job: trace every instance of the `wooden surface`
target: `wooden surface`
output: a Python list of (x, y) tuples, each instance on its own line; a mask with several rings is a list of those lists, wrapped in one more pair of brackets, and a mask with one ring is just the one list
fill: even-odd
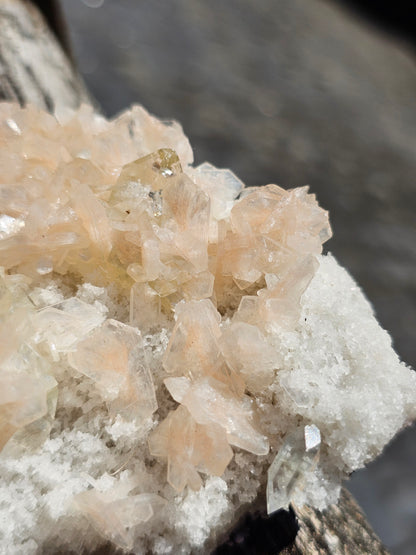
[(87, 92), (57, 40), (55, 35), (48, 27), (45, 21), (37, 9), (31, 3), (20, 0), (0, 0), (0, 99), (18, 101), (21, 105), (32, 103), (49, 111), (53, 111), (68, 107), (75, 108), (81, 103), (90, 101)]
[(326, 554), (347, 555), (388, 555), (388, 551), (384, 547), (370, 526), (365, 516), (351, 494), (343, 487), (338, 504), (322, 512), (306, 507), (295, 509), (299, 524), (299, 530), (294, 543), (291, 547), (283, 551), (283, 555), (322, 555)]
[[(50, 111), (76, 107), (91, 100), (64, 49), (69, 52), (65, 36), (58, 36), (64, 32), (61, 23), (51, 31), (46, 20), (33, 3), (22, 0), (0, 0), (0, 100), (18, 101), (22, 105), (31, 103)], [(322, 513), (308, 507), (295, 510), (299, 525), (299, 530), (293, 545), (282, 552), (286, 555), (343, 554), (357, 555), (362, 554), (383, 555), (388, 553), (367, 522), (365, 517), (350, 494), (343, 488), (339, 504), (330, 508)], [(238, 547), (230, 546), (227, 552), (248, 553), (243, 544)], [(250, 553), (267, 553), (253, 548)], [(49, 1), (47, 6), (52, 10), (54, 3)]]

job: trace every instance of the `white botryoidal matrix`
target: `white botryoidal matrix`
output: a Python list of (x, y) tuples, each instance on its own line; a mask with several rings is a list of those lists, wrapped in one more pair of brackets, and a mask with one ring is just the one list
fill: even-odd
[(106, 541), (136, 553), (184, 553), (206, 551), (233, 520), (235, 513), (266, 489), (268, 510), (307, 503), (320, 509), (337, 500), (342, 480), (379, 454), (395, 433), (416, 417), (416, 376), (394, 353), (389, 335), (378, 326), (370, 306), (353, 280), (330, 255), (322, 256), (322, 245), (331, 235), (328, 218), (306, 187), (287, 191), (273, 184), (248, 190), (230, 170), (220, 170), (206, 163), (194, 168), (192, 150), (178, 123), (162, 123), (137, 106), (110, 122), (95, 114), (91, 107), (52, 116), (34, 108), (0, 105), (0, 337), (0, 448), (0, 550), (24, 555), (50, 549), (87, 549)]

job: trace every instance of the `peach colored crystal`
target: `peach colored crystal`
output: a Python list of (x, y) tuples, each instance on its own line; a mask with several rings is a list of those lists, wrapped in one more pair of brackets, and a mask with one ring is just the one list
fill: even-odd
[[(105, 405), (111, 418), (144, 421), (157, 410), (156, 393), (162, 399), (170, 394), (176, 404), (149, 436), (150, 454), (167, 461), (167, 481), (179, 492), (187, 485), (196, 490), (202, 484), (201, 474), (222, 475), (233, 455), (230, 445), (258, 455), (266, 455), (270, 441), (257, 426), (257, 394), (270, 384), (277, 370), (274, 350), (265, 338), (271, 326), (292, 329), (299, 319), (300, 299), (317, 268), (316, 256), (331, 233), (327, 215), (306, 188), (287, 191), (275, 185), (243, 191), (243, 185), (230, 170), (220, 170), (206, 163), (192, 168), (193, 154), (179, 124), (163, 124), (137, 106), (110, 123), (85, 106), (78, 112), (54, 117), (31, 107), (22, 109), (10, 103), (0, 105), (0, 262), (7, 276), (0, 292), (0, 335), (5, 339), (11, 327), (12, 331), (2, 350), (1, 446), (17, 431), (47, 413), (47, 393), (66, 368), (70, 368), (74, 380), (86, 379)], [(128, 497), (116, 507), (92, 489), (77, 498), (78, 506), (89, 514), (96, 527), (108, 529), (107, 519), (117, 520), (119, 511), (142, 504), (140, 498)], [(142, 334), (165, 327), (170, 337), (159, 375), (151, 375), (146, 361)], [(130, 313), (107, 319), (107, 308), (96, 301), (89, 302), (77, 297), (74, 291), (87, 283), (106, 292), (109, 308), (130, 303)], [(30, 349), (47, 366), (17, 371), (15, 362), (24, 350)], [(127, 547), (128, 539), (122, 524), (115, 526), (113, 540)], [(12, 277), (22, 283), (18, 295)], [(51, 284), (64, 292), (54, 293)]]
[(185, 407), (180, 405), (175, 411), (171, 411), (168, 416), (149, 437), (149, 447), (151, 454), (161, 457), (166, 457), (168, 462), (168, 482), (179, 492), (187, 485), (194, 489), (199, 489), (202, 483), (201, 478), (198, 471), (213, 475), (221, 476), (234, 454), (228, 444), (224, 429), (214, 422), (208, 422), (204, 424), (197, 423)]
[(80, 493), (74, 497), (74, 505), (85, 514), (93, 527), (103, 536), (123, 549), (131, 550), (134, 543), (134, 537), (133, 533), (134, 527), (147, 522), (151, 519), (155, 512), (160, 510), (166, 502), (159, 495), (143, 493), (144, 494), (129, 495), (129, 491), (123, 491), (124, 488), (113, 487), (103, 492), (93, 488)]
[(152, 378), (146, 362), (140, 332), (136, 329), (111, 319), (103, 324), (87, 338), (77, 343), (76, 350), (68, 355), (68, 361), (73, 368), (92, 379), (102, 396), (106, 401), (111, 413), (131, 417), (137, 415), (143, 417), (149, 416), (156, 410), (157, 406)]

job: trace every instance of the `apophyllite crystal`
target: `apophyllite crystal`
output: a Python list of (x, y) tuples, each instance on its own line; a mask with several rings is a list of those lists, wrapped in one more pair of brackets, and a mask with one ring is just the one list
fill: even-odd
[(396, 431), (416, 417), (416, 380), (413, 372), (400, 363), (358, 287), (330, 255), (321, 256), (322, 245), (331, 235), (328, 218), (306, 187), (288, 191), (276, 185), (246, 189), (234, 174), (206, 163), (194, 168), (191, 148), (178, 123), (162, 123), (137, 106), (110, 123), (85, 106), (78, 112), (52, 116), (33, 108), (0, 104), (0, 446), (0, 551), (30, 554), (54, 549), (81, 552), (106, 541), (135, 553), (171, 553), (206, 552), (242, 506), (255, 500), (266, 488), (269, 512), (296, 502), (321, 508), (336, 501), (342, 479), (378, 454)]

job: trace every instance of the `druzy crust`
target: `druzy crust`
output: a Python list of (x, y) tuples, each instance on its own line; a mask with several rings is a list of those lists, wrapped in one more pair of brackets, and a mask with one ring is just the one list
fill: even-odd
[(341, 480), (379, 453), (396, 431), (416, 416), (416, 385), (414, 374), (400, 363), (357, 286), (330, 256), (321, 256), (322, 244), (332, 235), (327, 215), (306, 187), (288, 190), (273, 184), (247, 189), (230, 170), (221, 170), (207, 163), (194, 167), (191, 147), (178, 124), (161, 122), (137, 106), (109, 122), (87, 107), (53, 116), (33, 108), (0, 103), (0, 450), (0, 487), (17, 524), (0, 531), (0, 546), (18, 545), (21, 537), (34, 539), (23, 551), (30, 554), (52, 541), (62, 550), (84, 551), (105, 540), (135, 553), (193, 552), (206, 549), (214, 535), (227, 527), (240, 506), (252, 502), (267, 483), (267, 503), (270, 512), (292, 503), (309, 503), (321, 509), (337, 499)]

